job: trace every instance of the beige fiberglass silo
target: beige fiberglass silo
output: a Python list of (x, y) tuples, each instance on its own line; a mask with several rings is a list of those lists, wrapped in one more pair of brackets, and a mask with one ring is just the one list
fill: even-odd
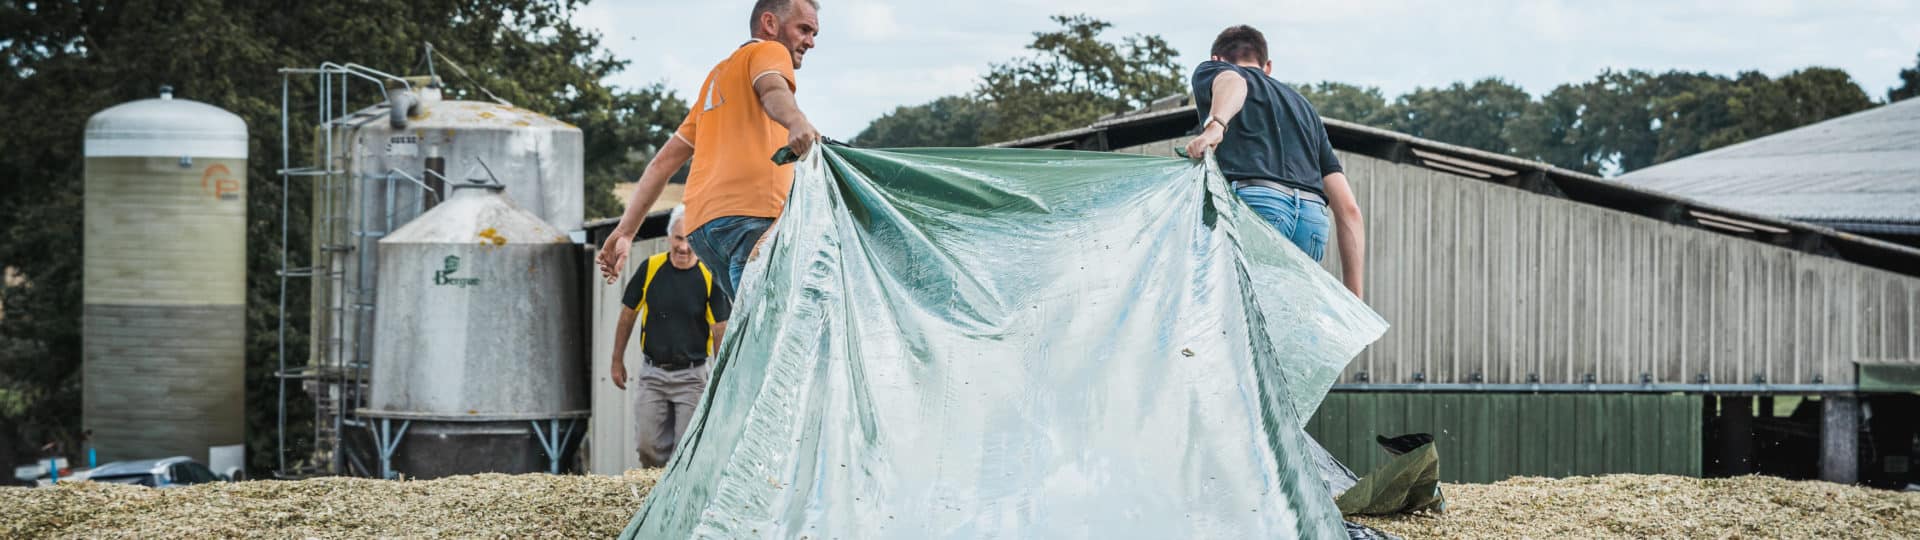
[(240, 117), (212, 105), (173, 97), (164, 86), (159, 97), (126, 103), (98, 112), (88, 121), (84, 142), (85, 180), (83, 422), (102, 461), (183, 455), (206, 461), (209, 447), (243, 443), (246, 189), (247, 128)]

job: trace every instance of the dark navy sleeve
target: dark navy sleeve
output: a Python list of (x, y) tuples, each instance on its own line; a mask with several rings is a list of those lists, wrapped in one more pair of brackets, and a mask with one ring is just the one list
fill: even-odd
[(1302, 96), (1300, 100), (1305, 106), (1314, 132), (1318, 137), (1319, 170), (1322, 177), (1338, 172), (1343, 172), (1343, 167), (1331, 144), (1322, 118), (1314, 107)]
[(1201, 64), (1195, 68), (1191, 81), (1192, 92), (1198, 102), (1211, 102), (1211, 88), (1214, 78), (1228, 66), (1224, 63), (1210, 60)]
[(1316, 122), (1320, 127), (1320, 168), (1322, 177), (1338, 172), (1343, 172), (1343, 167), (1334, 149), (1331, 145), (1323, 123)]
[(1214, 79), (1222, 72), (1233, 69), (1233, 65), (1223, 62), (1210, 60), (1197, 65), (1191, 81), (1191, 89), (1195, 99), (1196, 115), (1203, 122), (1209, 114), (1212, 98), (1211, 91)]

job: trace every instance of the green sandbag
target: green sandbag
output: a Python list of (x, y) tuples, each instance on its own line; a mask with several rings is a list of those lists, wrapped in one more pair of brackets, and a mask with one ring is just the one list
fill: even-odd
[(1364, 477), (1335, 500), (1340, 510), (1344, 515), (1382, 515), (1423, 511), (1428, 510), (1443, 511), (1445, 502), (1439, 488), (1439, 467), (1437, 451), (1434, 444), (1429, 443), (1393, 458)]

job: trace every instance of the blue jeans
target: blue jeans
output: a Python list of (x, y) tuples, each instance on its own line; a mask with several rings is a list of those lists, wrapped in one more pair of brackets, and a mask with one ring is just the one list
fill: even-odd
[(716, 276), (716, 281), (729, 300), (735, 299), (737, 290), (752, 250), (774, 221), (769, 218), (734, 216), (726, 216), (711, 220), (688, 236), (689, 243), (695, 254)]
[(1322, 203), (1302, 199), (1278, 190), (1261, 186), (1246, 186), (1236, 189), (1236, 194), (1261, 217), (1283, 236), (1287, 238), (1314, 260), (1319, 261), (1325, 256), (1326, 241), (1331, 222), (1328, 208)]

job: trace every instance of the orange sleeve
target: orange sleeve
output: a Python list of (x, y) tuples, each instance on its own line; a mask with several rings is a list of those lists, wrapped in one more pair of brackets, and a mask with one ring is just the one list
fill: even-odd
[(674, 133), (685, 141), (689, 146), (693, 146), (696, 139), (699, 115), (704, 105), (696, 103), (689, 111), (686, 117)]
[(791, 90), (797, 91), (797, 88), (791, 53), (785, 45), (771, 41), (765, 41), (752, 45), (753, 49), (749, 55), (747, 72), (751, 74), (751, 81), (756, 82), (762, 77), (771, 73), (783, 77)]

